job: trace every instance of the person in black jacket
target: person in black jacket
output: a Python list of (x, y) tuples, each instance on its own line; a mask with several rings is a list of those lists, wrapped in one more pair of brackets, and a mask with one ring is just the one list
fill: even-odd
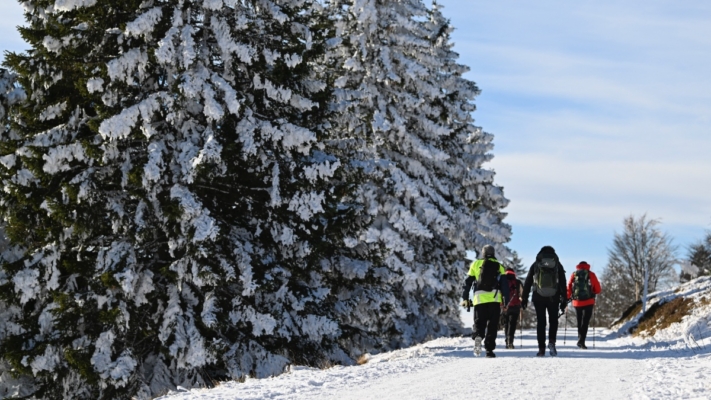
[(558, 326), (558, 310), (565, 311), (567, 304), (566, 274), (553, 247), (549, 246), (543, 246), (537, 255), (536, 260), (532, 265), (524, 283), (521, 307), (527, 309), (529, 294), (533, 285), (534, 290), (532, 297), (537, 319), (537, 337), (539, 352), (535, 355), (543, 357), (545, 353), (546, 333), (546, 316), (549, 320), (548, 345), (550, 356), (557, 356), (557, 351), (555, 345)]

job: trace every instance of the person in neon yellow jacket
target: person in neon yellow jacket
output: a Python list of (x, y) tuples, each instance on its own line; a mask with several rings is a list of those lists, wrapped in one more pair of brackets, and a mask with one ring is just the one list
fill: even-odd
[[(475, 342), (474, 353), (478, 357), (481, 352), (481, 343), (483, 339), (486, 352), (486, 357), (491, 358), (495, 357), (494, 351), (498, 325), (502, 306), (509, 303), (509, 288), (505, 276), (505, 270), (503, 266), (495, 257), (495, 251), (492, 245), (485, 245), (482, 249), (482, 258), (471, 263), (463, 288), (462, 299), (462, 306), (474, 305), (474, 315), (473, 338)], [(473, 287), (474, 292), (473, 301), (469, 299), (469, 293)]]

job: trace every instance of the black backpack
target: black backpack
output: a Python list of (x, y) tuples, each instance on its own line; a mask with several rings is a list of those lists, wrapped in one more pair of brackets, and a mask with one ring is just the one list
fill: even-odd
[(538, 263), (537, 268), (538, 268), (534, 277), (534, 280), (536, 291), (541, 297), (552, 297), (558, 294), (558, 271), (556, 259), (552, 256), (544, 255)]
[(587, 300), (595, 297), (592, 291), (592, 287), (590, 279), (589, 271), (584, 269), (576, 270), (574, 274), (574, 278), (572, 288), (572, 299), (577, 300)]
[(476, 290), (488, 291), (492, 291), (500, 289), (499, 281), (500, 271), (500, 264), (494, 260), (488, 258), (483, 261), (480, 272)]

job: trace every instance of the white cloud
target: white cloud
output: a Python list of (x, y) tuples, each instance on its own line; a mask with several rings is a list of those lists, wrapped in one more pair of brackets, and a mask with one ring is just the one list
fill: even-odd
[(617, 226), (625, 215), (646, 213), (653, 218), (661, 218), (667, 223), (682, 225), (707, 225), (711, 217), (711, 164), (701, 168), (697, 163), (678, 160), (648, 161), (604, 160), (576, 160), (572, 157), (547, 156), (543, 154), (508, 154), (497, 156), (493, 164), (497, 172), (497, 181), (504, 186), (506, 195), (513, 200), (507, 210), (509, 214), (508, 223), (522, 223), (526, 225), (592, 227)]
[(711, 219), (711, 95), (711, 3), (672, 0), (643, 2), (602, 0), (594, 1), (545, 0), (534, 2), (503, 0), (497, 2), (441, 0), (456, 29), (452, 37), (461, 62), (472, 67), (469, 75), (483, 91), (477, 102), (476, 123), (495, 135), (495, 158), (491, 164), (511, 203), (507, 222), (516, 225), (577, 229), (587, 227), (614, 231), (626, 215), (647, 213), (668, 225), (707, 228)]

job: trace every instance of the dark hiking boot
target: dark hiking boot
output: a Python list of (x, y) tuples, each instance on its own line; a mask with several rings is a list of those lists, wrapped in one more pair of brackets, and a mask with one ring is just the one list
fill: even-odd
[(486, 358), (495, 358), (496, 356), (494, 352), (492, 351), (486, 351)]
[(473, 352), (476, 357), (480, 356), (481, 352), (481, 346), (482, 338), (480, 337), (475, 337), (474, 342), (475, 340), (475, 343)]
[(535, 355), (538, 357), (544, 357), (545, 353), (545, 350), (543, 349), (539, 349), (538, 353)]
[(555, 343), (549, 343), (548, 346), (549, 351), (551, 356), (557, 356), (557, 350), (555, 346)]
[(581, 343), (579, 347), (582, 349), (587, 349), (587, 346), (583, 343)]

